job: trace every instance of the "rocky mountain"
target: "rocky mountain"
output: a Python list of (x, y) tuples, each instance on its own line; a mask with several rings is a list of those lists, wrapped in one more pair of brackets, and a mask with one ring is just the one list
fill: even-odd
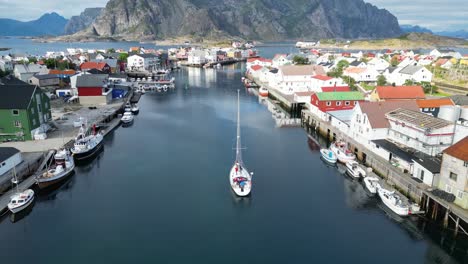
[(110, 0), (103, 11), (87, 30), (79, 33), (83, 36), (111, 37), (130, 40), (155, 39), (160, 39), (182, 37), (216, 39), (223, 37), (266, 40), (303, 39), (334, 38), (376, 38), (391, 37), (400, 35), (401, 31), (396, 17), (386, 10), (378, 8), (361, 0), (207, 0)]
[(0, 19), (0, 36), (28, 36), (51, 35), (58, 35), (63, 34), (64, 28), (68, 21), (68, 20), (54, 12), (52, 13), (46, 13), (36, 20), (24, 22), (16, 20), (10, 19)]
[(400, 27), (403, 33), (428, 33), (433, 34), (433, 32), (429, 29), (422, 27), (421, 27), (417, 25), (416, 26), (412, 25), (401, 25)]
[(91, 25), (99, 15), (103, 9), (104, 8), (87, 8), (78, 16), (72, 16), (68, 22), (65, 26), (64, 31), (65, 34), (72, 34), (85, 29)]

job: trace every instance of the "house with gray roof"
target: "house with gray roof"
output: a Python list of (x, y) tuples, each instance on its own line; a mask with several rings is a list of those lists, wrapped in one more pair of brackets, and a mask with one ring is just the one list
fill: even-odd
[(411, 64), (404, 67), (395, 68), (391, 67), (387, 68), (384, 74), (386, 78), (388, 83), (394, 84), (398, 86), (405, 84), (406, 81), (409, 80), (415, 83), (427, 82), (431, 82), (433, 74), (426, 67), (419, 65)]
[(14, 68), (14, 73), (15, 77), (25, 82), (28, 82), (30, 78), (34, 75), (39, 74), (48, 74), (49, 71), (46, 66), (41, 65), (37, 64), (16, 64)]
[(111, 102), (112, 98), (112, 89), (108, 87), (108, 74), (84, 74), (77, 76), (76, 83), (80, 104), (85, 105), (93, 105), (91, 106), (100, 105), (105, 105)]

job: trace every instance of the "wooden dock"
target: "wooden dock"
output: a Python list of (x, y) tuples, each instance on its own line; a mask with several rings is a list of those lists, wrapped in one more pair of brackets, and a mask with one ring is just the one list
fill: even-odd
[[(19, 191), (23, 191), (30, 188), (36, 183), (36, 176), (43, 171), (46, 166), (47, 163), (55, 153), (55, 152), (56, 151), (53, 150), (49, 151), (44, 160), (43, 160), (36, 173), (25, 179), (20, 183), (19, 183), (18, 187)], [(1, 215), (5, 214), (8, 210), (8, 204), (10, 200), (10, 197), (16, 192), (16, 188), (13, 188), (7, 192), (0, 197), (0, 215)]]

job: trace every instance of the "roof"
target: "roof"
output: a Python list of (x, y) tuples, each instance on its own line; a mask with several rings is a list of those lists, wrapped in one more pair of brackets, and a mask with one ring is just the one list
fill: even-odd
[(425, 95), (422, 87), (420, 86), (378, 86), (374, 89), (378, 94), (380, 99), (424, 99)]
[(359, 92), (354, 91), (352, 92), (320, 92), (316, 93), (317, 96), (319, 100), (324, 101), (329, 101), (348, 100), (364, 100), (364, 98), (363, 94)]
[(106, 74), (83, 74), (85, 75), (78, 76), (76, 86), (80, 88), (93, 87), (101, 87), (106, 84), (107, 84), (108, 75)]
[(441, 161), (439, 158), (430, 156), (426, 154), (405, 146), (400, 146), (390, 141), (385, 139), (379, 140), (372, 140), (372, 142), (379, 146), (383, 148), (402, 159), (410, 163), (415, 162), (419, 164), (428, 170), (433, 173), (440, 173), (441, 165)]
[(154, 58), (158, 57), (157, 55), (148, 53), (144, 53), (146, 54), (135, 54), (131, 56), (138, 56), (144, 58)]
[(86, 71), (87, 73), (92, 74), (106, 74), (106, 73), (100, 70), (96, 69), (92, 68), (94, 69), (90, 69)]
[(406, 124), (411, 124), (421, 129), (438, 129), (446, 127), (454, 123), (451, 122), (422, 113), (420, 111), (416, 111), (400, 108), (397, 109), (392, 111), (386, 114), (387, 118), (391, 119), (395, 119), (402, 122)]
[(40, 70), (47, 67), (36, 64), (16, 64), (15, 67), (15, 71), (17, 71), (19, 73), (36, 73), (42, 71)]
[(35, 75), (34, 75), (30, 78), (35, 78), (39, 80), (51, 79), (58, 78), (58, 76), (54, 74), (37, 74)]
[(321, 87), (322, 92), (348, 92), (350, 91), (350, 87), (348, 86), (335, 86), (327, 87), (323, 86), (325, 87)]
[(115, 59), (92, 59), (91, 62), (102, 62), (107, 63), (110, 67), (114, 68), (117, 67), (117, 61), (119, 60)]
[(36, 86), (24, 84), (22, 85), (0, 85), (0, 92), (1, 93), (0, 100), (0, 109), (25, 109), (27, 108), (36, 89)]
[(286, 57), (289, 55), (285, 54), (275, 54), (274, 58), (272, 59), (276, 60), (274, 59), (279, 59), (281, 57)]
[(20, 152), (18, 149), (11, 147), (0, 147), (0, 163), (7, 160), (7, 159), (16, 154)]
[(354, 67), (347, 67), (349, 68), (345, 69), (345, 73), (362, 73), (367, 71), (367, 69), (366, 68)]
[(102, 70), (107, 64), (108, 63), (102, 62), (85, 62), (80, 65), (80, 69), (97, 69)]
[(345, 123), (349, 125), (350, 122), (352, 118), (353, 112), (353, 110), (351, 109), (347, 110), (343, 110), (333, 111), (328, 112), (328, 114)]
[(419, 108), (440, 108), (440, 106), (450, 105), (454, 105), (453, 101), (451, 99), (447, 98), (442, 98), (440, 99), (424, 99), (416, 100), (417, 105), (418, 103)]
[(403, 69), (398, 72), (402, 74), (412, 75), (424, 68), (424, 66), (413, 65), (409, 65), (403, 68)]
[(390, 72), (388, 73), (393, 73), (394, 71), (398, 69), (398, 67), (395, 67), (391, 66), (386, 69)]
[(49, 69), (49, 74), (62, 75), (75, 75), (76, 73), (76, 71), (74, 70), (63, 70), (51, 69), (50, 71)]
[(316, 92), (310, 91), (304, 91), (302, 92), (296, 92), (294, 93), (298, 96), (302, 96), (300, 97), (305, 96), (310, 96)]
[(385, 118), (385, 114), (393, 110), (400, 108), (408, 109), (416, 111), (420, 111), (419, 110), (418, 106), (415, 101), (409, 101), (402, 100), (398, 101), (371, 102), (366, 101), (364, 102), (359, 102), (359, 106), (363, 114), (366, 114), (370, 124), (373, 129), (384, 128), (389, 128), (389, 121)]
[(362, 63), (364, 62), (358, 61), (357, 60), (352, 62), (348, 65), (351, 66), (358, 66)]
[(436, 65), (443, 65), (450, 61), (449, 59), (440, 58), (441, 59), (439, 59), (436, 61)]
[(318, 75), (326, 75), (326, 74), (322, 66), (316, 65), (285, 65), (278, 68), (280, 69), (284, 76), (285, 75), (295, 76), (300, 75), (311, 75), (309, 76)]
[(254, 65), (250, 68), (254, 71), (257, 71), (263, 68), (263, 66), (259, 65)]
[(256, 61), (266, 62), (271, 63), (272, 61), (272, 60), (260, 57), (256, 57), (258, 58), (250, 58), (246, 61), (250, 63)]
[(452, 95), (454, 96), (447, 97), (445, 98), (450, 98), (455, 104), (456, 105), (464, 106), (468, 105), (468, 96), (466, 95)]
[(443, 153), (447, 154), (451, 156), (464, 161), (468, 161), (468, 136), (467, 136), (450, 147), (444, 150)]
[(18, 79), (12, 75), (7, 75), (7, 76), (0, 78), (0, 85), (24, 85), (28, 83), (22, 81), (19, 79)]
[(312, 78), (324, 81), (332, 80), (333, 78), (334, 77), (330, 77), (325, 75), (316, 75), (312, 77)]

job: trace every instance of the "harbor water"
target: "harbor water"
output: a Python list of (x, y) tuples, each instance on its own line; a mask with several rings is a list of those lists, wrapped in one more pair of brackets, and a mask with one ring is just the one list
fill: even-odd
[[(57, 189), (40, 193), (33, 207), (20, 219), (7, 214), (0, 221), (0, 255), (3, 263), (287, 263), (468, 263), (467, 240), (463, 237), (454, 239), (439, 227), (424, 221), (423, 217), (400, 218), (387, 211), (378, 199), (367, 194), (361, 182), (350, 180), (343, 172), (343, 167), (330, 167), (321, 161), (319, 150), (322, 140), (309, 138), (302, 128), (277, 128), (271, 115), (261, 103), (242, 86), (240, 81), (245, 65), (239, 64), (224, 67), (220, 70), (187, 68), (176, 72), (176, 91), (166, 94), (146, 93), (139, 102), (140, 111), (131, 127), (119, 127), (105, 138), (105, 150), (94, 160), (75, 169), (76, 173)], [(241, 125), (245, 167), (254, 172), (252, 195), (246, 198), (238, 198), (231, 192), (228, 175), (234, 159), (236, 108), (237, 89), (241, 90)]]

